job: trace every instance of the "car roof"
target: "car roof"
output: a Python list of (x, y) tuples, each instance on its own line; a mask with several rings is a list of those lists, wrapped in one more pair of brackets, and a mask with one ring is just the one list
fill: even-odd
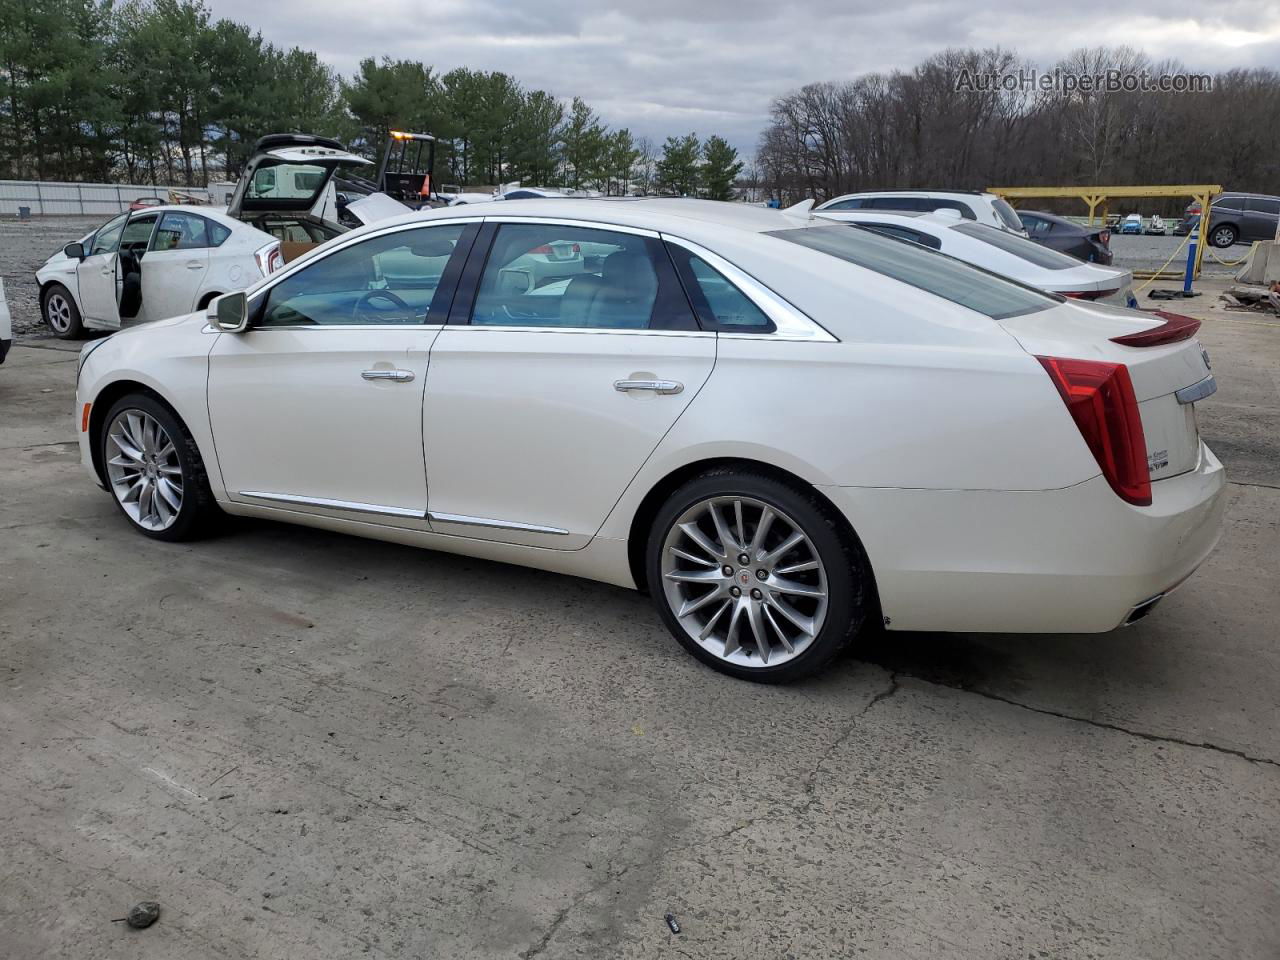
[(225, 212), (225, 207), (214, 207), (206, 205), (190, 204), (163, 204), (161, 205), (150, 205), (139, 211), (122, 211), (122, 213), (149, 215), (170, 211), (187, 212), (197, 214), (216, 221), (226, 226), (243, 226), (243, 222), (230, 217)]
[(434, 221), (462, 218), (548, 217), (592, 221), (675, 233), (711, 231), (718, 227), (758, 233), (807, 226), (829, 226), (831, 221), (810, 217), (809, 212), (794, 213), (739, 203), (687, 198), (555, 198), (508, 200), (494, 207), (454, 206), (419, 211), (403, 216), (380, 221), (361, 231), (405, 223)]
[(949, 228), (967, 223), (972, 224), (976, 221), (946, 214), (939, 215), (933, 212), (911, 211), (848, 210), (823, 212), (818, 217), (838, 223), (848, 223), (860, 221), (891, 224), (896, 223), (914, 228), (930, 227), (936, 230)]
[(851, 198), (870, 197), (903, 196), (966, 197), (988, 197), (993, 198), (997, 196), (986, 191), (949, 189), (910, 188), (908, 189), (895, 189), (875, 191), (863, 191), (845, 194), (824, 201), (824, 205), (830, 203)]

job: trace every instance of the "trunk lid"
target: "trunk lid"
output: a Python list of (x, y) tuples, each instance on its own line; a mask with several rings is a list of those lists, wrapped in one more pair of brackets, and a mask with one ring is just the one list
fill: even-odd
[[(1148, 346), (1129, 346), (1112, 342), (1112, 338), (1164, 326), (1164, 318), (1103, 304), (1070, 301), (1036, 313), (1007, 318), (998, 322), (1032, 355), (1064, 357), (1124, 364), (1129, 372), (1142, 421), (1150, 477), (1153, 482), (1195, 469), (1199, 454), (1199, 440), (1194, 401), (1187, 398), (1185, 389), (1210, 377), (1207, 355), (1195, 336), (1175, 342)], [(1176, 395), (1184, 390), (1183, 400)]]
[(340, 166), (370, 166), (370, 161), (351, 153), (338, 141), (301, 134), (278, 134), (260, 138), (228, 205), (228, 216), (248, 221), (264, 213), (287, 213), (337, 225), (334, 220), (331, 182)]

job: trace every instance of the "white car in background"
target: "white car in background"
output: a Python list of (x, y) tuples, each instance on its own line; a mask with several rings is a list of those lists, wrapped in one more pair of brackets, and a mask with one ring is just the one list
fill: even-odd
[(1128, 270), (1088, 263), (1006, 231), (963, 219), (949, 209), (928, 214), (863, 212), (859, 211), (817, 213), (823, 218), (864, 228), (888, 236), (920, 245), (1039, 289), (1076, 299), (1095, 300), (1117, 306), (1136, 305), (1132, 292), (1132, 273)]
[(4, 281), (0, 278), (0, 363), (3, 363), (12, 345), (13, 337), (11, 315), (4, 292)]
[(74, 340), (88, 330), (118, 330), (123, 323), (163, 319), (203, 308), (218, 295), (249, 286), (312, 248), (359, 225), (406, 213), (408, 208), (382, 193), (355, 200), (339, 211), (332, 180), (339, 167), (370, 162), (346, 151), (339, 142), (300, 134), (277, 134), (260, 139), (226, 210), (194, 205), (149, 206), (119, 215), (79, 241), (68, 244), (37, 270), (42, 316), (57, 337)]
[[(1218, 541), (1225, 501), (1224, 468), (1198, 436), (1193, 404), (1215, 388), (1195, 333), (1198, 323), (1062, 300), (913, 245), (810, 216), (709, 201), (658, 199), (615, 203), (568, 199), (422, 212), (356, 231), (203, 311), (87, 344), (80, 354), (75, 413), (83, 465), (140, 535), (168, 541), (194, 537), (225, 513), (291, 522), (649, 589), (663, 623), (693, 656), (739, 678), (781, 682), (819, 670), (868, 624), (923, 631), (1102, 632), (1140, 618), (1198, 567)], [(589, 272), (530, 293), (503, 283), (503, 270), (535, 246), (559, 241), (608, 249)], [(420, 265), (382, 280), (386, 260)]]
[(974, 191), (947, 191), (899, 190), (848, 194), (834, 198), (816, 206), (813, 213), (822, 214), (830, 212), (904, 212), (927, 213), (942, 209), (954, 210), (964, 219), (974, 221), (1024, 237), (1028, 235), (1016, 211), (1007, 201), (993, 193)]

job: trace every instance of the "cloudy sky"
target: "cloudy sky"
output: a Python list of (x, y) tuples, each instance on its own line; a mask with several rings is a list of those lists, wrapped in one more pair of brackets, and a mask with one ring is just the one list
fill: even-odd
[(362, 0), (206, 0), (214, 15), (249, 23), (277, 45), (308, 48), (348, 76), (365, 56), (421, 60), (443, 72), (458, 66), (507, 72), (526, 86), (587, 99), (609, 124), (660, 140), (673, 132), (719, 133), (746, 151), (753, 149), (773, 96), (815, 80), (849, 79), (864, 72), (905, 69), (947, 46), (1006, 46), (1046, 68), (1073, 48), (1101, 43), (1137, 46), (1156, 60), (1175, 57), (1197, 71), (1213, 72), (1237, 66), (1280, 66), (1280, 4), (1273, 0), (1128, 0), (1072, 0), (1049, 11), (1015, 0), (987, 0), (983, 7), (939, 0), (574, 0)]

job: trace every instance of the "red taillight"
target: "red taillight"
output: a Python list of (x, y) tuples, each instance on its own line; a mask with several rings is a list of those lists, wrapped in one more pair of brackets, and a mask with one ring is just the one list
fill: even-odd
[(1165, 321), (1162, 325), (1139, 332), (1111, 338), (1111, 342), (1132, 347), (1148, 347), (1178, 342), (1191, 338), (1197, 331), (1202, 322), (1197, 319), (1162, 311), (1155, 311), (1155, 316), (1161, 317)]
[(262, 275), (266, 277), (283, 266), (281, 247), (278, 241), (267, 245), (254, 252), (255, 260)]
[(1152, 501), (1145, 440), (1140, 414), (1127, 367), (1123, 365), (1098, 361), (1040, 356), (1036, 357), (1054, 382), (1081, 434), (1113, 490), (1124, 500), (1138, 506), (1150, 505)]
[(1110, 230), (1102, 230), (1098, 235), (1099, 242), (1105, 247), (1109, 247), (1109, 243), (1111, 236)]

